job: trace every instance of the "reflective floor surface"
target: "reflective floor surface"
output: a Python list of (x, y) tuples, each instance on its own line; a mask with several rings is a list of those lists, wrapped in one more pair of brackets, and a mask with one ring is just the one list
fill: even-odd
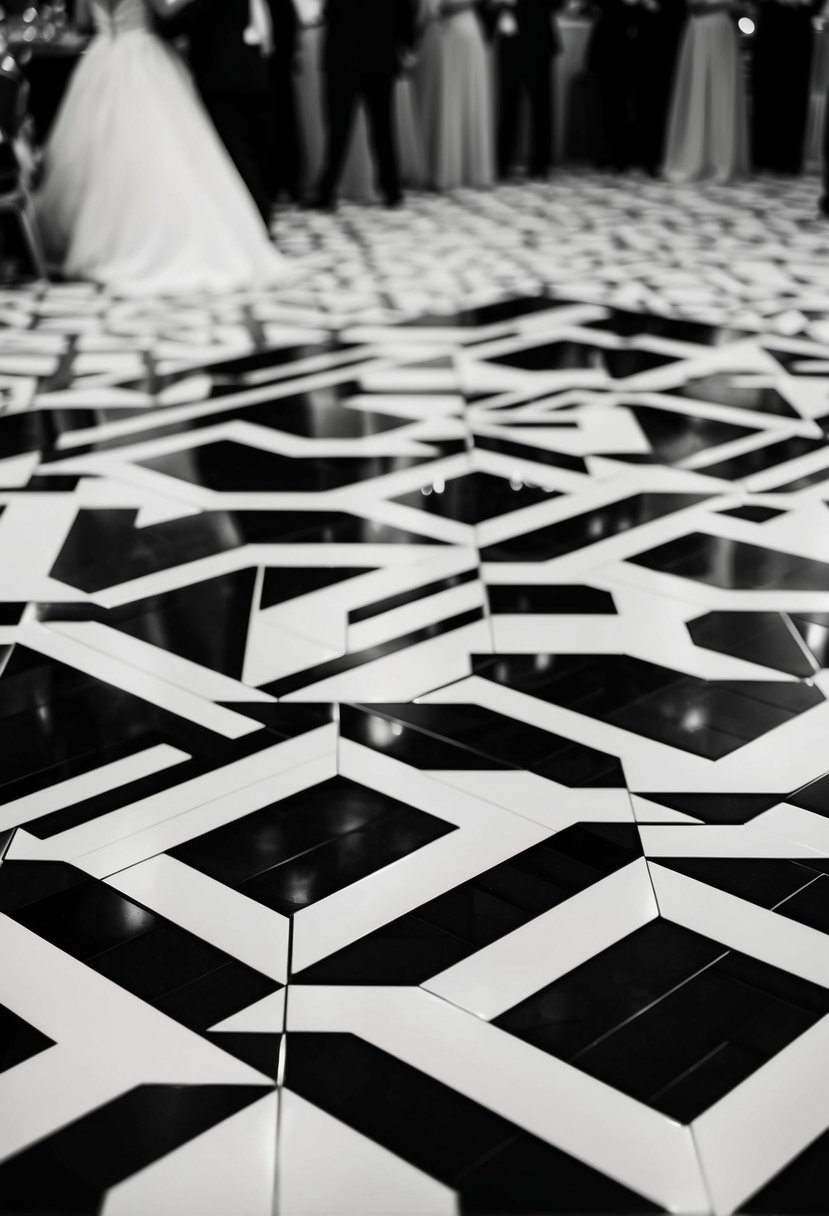
[(0, 297), (0, 1063), (0, 1212), (134, 1216), (445, 1216), (455, 1213), (826, 1213), (829, 1122), (829, 227), (814, 221), (815, 182), (680, 192), (658, 184), (564, 175), (556, 183), (446, 199), (417, 197), (401, 213), (345, 208), (335, 217), (281, 213), (276, 236), (310, 271), (293, 291), (225, 300), (117, 301), (82, 286), (8, 289)]

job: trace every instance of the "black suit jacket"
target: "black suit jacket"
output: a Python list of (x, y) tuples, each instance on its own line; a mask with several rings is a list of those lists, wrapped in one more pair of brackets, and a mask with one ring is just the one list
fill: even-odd
[(564, 0), (517, 0), (514, 12), (520, 40), (524, 54), (530, 57), (548, 57), (561, 52), (562, 46), (554, 16), (563, 6)]
[(397, 73), (402, 56), (416, 44), (416, 0), (327, 0), (325, 10), (325, 43), (323, 55), (323, 67), (325, 71), (353, 71), (362, 74), (379, 74)]
[(485, 27), (491, 38), (496, 36), (501, 15), (506, 11), (512, 13), (517, 25), (517, 41), (523, 57), (532, 60), (544, 59), (560, 53), (563, 48), (554, 15), (563, 8), (565, 0), (516, 0), (516, 5), (508, 7), (495, 0), (490, 0), (483, 6), (482, 15)]
[[(161, 32), (170, 37), (186, 36), (189, 40), (189, 62), (199, 90), (205, 97), (226, 98), (266, 97), (272, 93), (272, 62), (262, 55), (259, 47), (247, 45), (243, 37), (249, 24), (250, 14), (249, 0), (190, 0), (175, 16), (163, 22)], [(273, 0), (268, 0), (276, 30), (277, 19)]]

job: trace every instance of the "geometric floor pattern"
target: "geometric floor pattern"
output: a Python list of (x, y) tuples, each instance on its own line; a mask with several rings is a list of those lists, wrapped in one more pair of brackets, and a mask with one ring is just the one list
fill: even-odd
[(448, 1216), (452, 1213), (824, 1213), (829, 1130), (829, 230), (814, 220), (814, 181), (678, 191), (660, 183), (571, 174), (549, 183), (446, 198), (417, 196), (399, 213), (344, 207), (336, 217), (285, 211), (276, 218), (279, 243), (311, 268), (299, 287), (219, 301), (112, 299), (81, 285), (9, 288), (0, 297), (0, 1107), (0, 1213), (204, 1216)]

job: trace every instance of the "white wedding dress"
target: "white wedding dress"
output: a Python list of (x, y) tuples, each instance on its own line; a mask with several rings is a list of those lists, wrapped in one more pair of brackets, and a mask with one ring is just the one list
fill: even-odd
[(254, 204), (202, 106), (186, 68), (175, 51), (153, 32), (146, 0), (112, 0), (112, 8), (92, 0), (96, 35), (72, 78), (45, 151), (45, 177), (36, 202), (48, 255), (68, 277), (94, 280), (122, 294), (184, 294), (231, 291), (279, 285), (297, 278), (295, 266), (275, 250)]

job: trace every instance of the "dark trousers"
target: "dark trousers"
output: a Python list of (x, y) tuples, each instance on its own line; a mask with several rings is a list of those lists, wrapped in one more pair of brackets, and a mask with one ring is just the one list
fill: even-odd
[(299, 200), (303, 170), (303, 158), (298, 119), (295, 86), (292, 64), (276, 64), (274, 74), (275, 112), (273, 147), (269, 177), (269, 185), (272, 196), (277, 197), (283, 190), (294, 202)]
[(755, 168), (794, 174), (802, 171), (804, 145), (808, 111), (809, 75), (812, 53), (812, 26), (809, 12), (772, 3), (761, 7), (753, 55), (753, 100), (752, 149)]
[(542, 175), (547, 173), (553, 162), (553, 135), (552, 58), (546, 55), (529, 56), (517, 37), (505, 37), (500, 40), (498, 56), (499, 68), (498, 170), (501, 177), (506, 177), (515, 166), (519, 156), (518, 141), (522, 104), (525, 96), (529, 102), (530, 134), (528, 169), (531, 175)]
[(357, 71), (330, 66), (325, 76), (324, 101), (326, 132), (326, 148), (322, 173), (318, 185), (318, 193), (322, 199), (333, 198), (338, 187), (348, 149), (358, 103), (362, 100), (367, 116), (370, 142), (374, 158), (379, 185), (386, 201), (397, 201), (401, 193), (398, 155), (393, 124), (393, 96), (395, 77), (393, 72), (378, 73)]
[(273, 146), (275, 117), (273, 97), (266, 93), (248, 98), (228, 98), (203, 95), (204, 102), (214, 126), (267, 225), (270, 217), (271, 192), (268, 180)]

